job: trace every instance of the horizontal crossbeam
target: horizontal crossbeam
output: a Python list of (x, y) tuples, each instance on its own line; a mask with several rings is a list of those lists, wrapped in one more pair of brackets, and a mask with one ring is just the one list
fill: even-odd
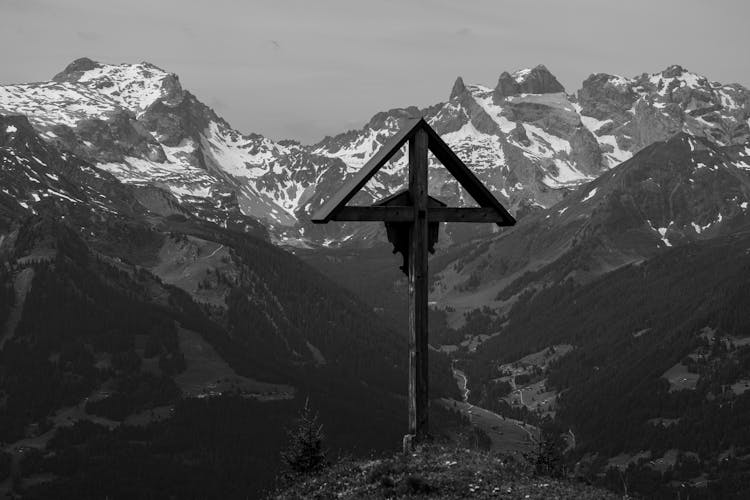
[(497, 210), (493, 207), (469, 207), (463, 208), (447, 207), (428, 208), (427, 218), (431, 221), (456, 222), (472, 222), (495, 223), (501, 226), (510, 226), (516, 222), (512, 219), (508, 220), (503, 214), (499, 214)]
[(414, 207), (410, 206), (371, 206), (367, 207), (353, 206), (345, 206), (332, 216), (331, 220), (340, 221), (401, 221), (405, 222), (414, 220)]
[[(375, 221), (408, 222), (414, 220), (414, 207), (410, 206), (344, 206), (331, 219), (338, 221)], [(462, 208), (448, 207), (433, 207), (427, 209), (426, 216), (429, 221), (452, 222), (488, 222), (500, 225), (513, 225), (506, 219), (493, 208), (479, 207)]]

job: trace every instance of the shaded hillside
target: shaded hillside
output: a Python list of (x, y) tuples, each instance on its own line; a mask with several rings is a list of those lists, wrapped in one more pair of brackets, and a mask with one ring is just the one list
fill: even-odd
[[(551, 365), (546, 384), (561, 393), (556, 418), (563, 429), (572, 429), (575, 435), (574, 457), (583, 457), (592, 474), (604, 472), (611, 458), (623, 453), (634, 459), (630, 478), (644, 492), (673, 486), (670, 480), (702, 485), (704, 492), (746, 491), (750, 484), (746, 472), (750, 442), (745, 423), (750, 419), (750, 317), (747, 313), (747, 301), (750, 296), (750, 233), (746, 228), (735, 233), (674, 248), (641, 263), (629, 265), (582, 286), (569, 280), (535, 293), (528, 292), (511, 311), (501, 334), (482, 345), (470, 370), (475, 379), (472, 391), (489, 391), (491, 375), (499, 362), (512, 360), (554, 344), (573, 344), (574, 350)], [(668, 455), (677, 449), (681, 454), (656, 466), (654, 461)]]
[[(61, 497), (55, 491), (82, 491), (95, 498), (127, 491), (136, 495), (180, 495), (182, 485), (164, 480), (194, 475), (206, 481), (199, 490), (222, 498), (238, 492), (219, 483), (243, 484), (245, 493), (270, 486), (279, 462), (266, 457), (284, 444), (283, 424), (307, 396), (319, 408), (323, 422), (331, 430), (331, 449), (359, 453), (397, 448), (406, 425), (406, 343), (403, 333), (390, 328), (357, 299), (294, 256), (265, 241), (263, 231), (249, 232), (235, 226), (223, 227), (193, 215), (167, 192), (122, 184), (111, 175), (40, 140), (23, 117), (0, 117), (0, 130), (12, 129), (0, 144), (0, 175), (3, 179), (0, 246), (0, 404), (0, 441), (13, 458), (14, 483), (0, 481), (0, 488), (16, 487), (35, 497)], [(447, 359), (433, 355), (434, 395), (455, 395)], [(150, 480), (118, 490), (122, 482), (99, 483), (104, 471), (115, 470), (124, 477), (137, 474), (148, 466)], [(209, 445), (191, 432), (225, 425), (219, 440)], [(75, 445), (56, 448), (55, 439), (64, 439), (73, 432)], [(223, 404), (236, 409), (236, 415), (224, 415)], [(245, 432), (244, 437), (233, 441), (228, 435)], [(43, 478), (46, 486), (34, 487)]]

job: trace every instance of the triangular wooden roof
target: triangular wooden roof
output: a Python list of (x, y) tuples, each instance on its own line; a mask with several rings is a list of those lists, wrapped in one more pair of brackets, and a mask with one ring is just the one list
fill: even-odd
[[(491, 216), (484, 215), (482, 222), (494, 222), (502, 226), (515, 224), (515, 220), (484, 185), (470, 170), (423, 118), (415, 118), (408, 121), (406, 125), (387, 141), (380, 149), (365, 165), (362, 169), (358, 172), (322, 206), (311, 216), (312, 223), (326, 223), (332, 220), (336, 220), (336, 216), (379, 169), (420, 129), (426, 131), (428, 138), (428, 148), (433, 154), (477, 203), (481, 207), (485, 209), (491, 209)], [(468, 211), (473, 209), (455, 209)]]

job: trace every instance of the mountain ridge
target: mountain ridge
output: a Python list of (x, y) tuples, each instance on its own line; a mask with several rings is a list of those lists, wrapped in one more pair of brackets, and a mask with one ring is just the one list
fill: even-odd
[[(323, 202), (345, 178), (353, 173), (408, 115), (423, 114), (501, 201), (520, 214), (551, 206), (582, 183), (591, 180), (646, 145), (684, 129), (717, 142), (746, 140), (749, 111), (747, 88), (717, 84), (674, 65), (658, 73), (629, 78), (593, 73), (576, 93), (569, 95), (545, 66), (503, 74), (494, 88), (466, 84), (458, 77), (447, 101), (423, 108), (398, 108), (375, 114), (364, 127), (326, 138), (308, 147), (290, 140), (272, 141), (257, 134), (242, 135), (181, 86), (178, 77), (148, 63), (109, 65), (83, 58), (75, 61), (54, 77), (52, 82), (0, 87), (0, 112), (26, 113), (44, 137), (101, 165), (127, 183), (161, 186), (208, 219), (228, 224), (227, 212), (239, 225), (253, 217), (269, 227), (272, 239), (281, 244), (305, 246), (333, 245), (346, 238), (345, 244), (370, 244), (382, 235), (374, 226), (361, 229), (346, 224), (323, 228), (309, 223), (308, 214)], [(392, 194), (403, 183), (404, 156), (398, 155), (380, 176), (370, 181), (358, 202), (369, 202)], [(432, 164), (432, 190), (450, 203), (470, 203), (469, 199)], [(87, 105), (70, 106), (71, 97)]]

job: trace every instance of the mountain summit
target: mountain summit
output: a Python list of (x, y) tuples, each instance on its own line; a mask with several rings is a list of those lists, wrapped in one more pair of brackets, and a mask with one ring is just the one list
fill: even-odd
[(525, 69), (519, 70), (511, 74), (507, 72), (502, 73), (494, 90), (493, 99), (497, 105), (505, 97), (521, 94), (544, 94), (564, 92), (564, 88), (546, 67), (540, 64), (532, 69)]

